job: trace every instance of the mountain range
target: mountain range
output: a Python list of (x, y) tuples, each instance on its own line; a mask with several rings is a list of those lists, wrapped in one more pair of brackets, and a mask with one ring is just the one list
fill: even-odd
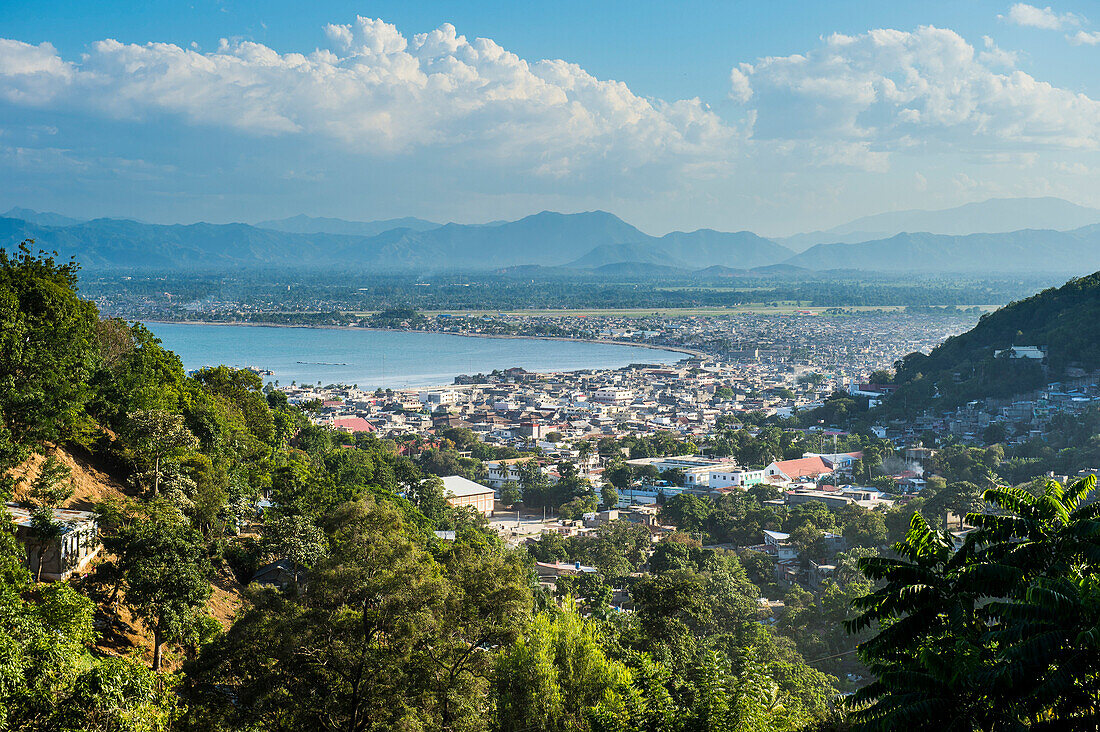
[(981, 233), (1003, 233), (1028, 229), (1071, 230), (1100, 222), (1100, 209), (1088, 208), (1054, 197), (992, 199), (940, 210), (904, 210), (863, 217), (830, 229), (777, 238), (776, 241), (796, 251), (802, 251), (817, 244), (830, 243), (855, 243), (888, 238), (904, 232), (924, 232), (959, 236)]
[(304, 214), (283, 219), (263, 221), (256, 224), (255, 227), (283, 232), (313, 234), (322, 233), (341, 234), (361, 236), (374, 236), (383, 232), (399, 228), (423, 231), (438, 228), (441, 224), (413, 217), (406, 217), (364, 222), (324, 217), (311, 217)]
[[(999, 273), (1047, 272), (1077, 274), (1100, 268), (1100, 223), (1083, 226), (963, 234), (903, 232), (856, 242), (823, 242), (797, 253), (781, 243), (747, 231), (723, 232), (707, 229), (650, 236), (612, 214), (601, 211), (567, 214), (546, 211), (514, 221), (497, 221), (484, 224), (441, 224), (414, 218), (367, 222), (300, 216), (257, 224), (151, 224), (122, 219), (84, 220), (14, 208), (0, 219), (0, 246), (10, 247), (27, 238), (66, 257), (73, 256), (87, 269), (156, 269), (203, 270), (273, 268), (359, 268), (374, 271), (490, 271), (529, 266), (585, 270), (596, 274), (695, 271), (711, 268), (759, 272), (853, 270), (888, 272)], [(898, 212), (893, 222), (938, 223), (943, 227), (963, 227), (962, 216), (975, 222), (1004, 209), (1004, 202), (996, 200), (944, 212)], [(1023, 199), (1018, 208), (1031, 210), (1031, 221), (1047, 221), (1060, 209), (1071, 222), (1089, 221), (1089, 209), (1057, 199)], [(849, 224), (857, 228), (869, 221), (875, 227), (887, 219), (872, 217)]]

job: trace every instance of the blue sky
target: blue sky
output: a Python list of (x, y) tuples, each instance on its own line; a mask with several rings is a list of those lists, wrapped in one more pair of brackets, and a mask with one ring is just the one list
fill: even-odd
[(995, 196), (1053, 195), (1100, 207), (1100, 5), (1080, 2), (1037, 5), (1003, 2), (644, 2), (442, 3), (374, 2), (14, 3), (0, 5), (0, 206), (21, 205), (84, 216), (116, 215), (156, 221), (253, 220), (300, 213), (367, 219), (409, 215), (464, 221), (511, 218), (540, 210), (608, 209), (653, 233), (704, 226), (780, 234), (833, 225), (857, 216), (902, 208), (939, 208)]

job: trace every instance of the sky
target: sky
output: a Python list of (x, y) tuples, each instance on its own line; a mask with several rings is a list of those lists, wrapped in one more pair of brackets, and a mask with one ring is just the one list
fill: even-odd
[(255, 221), (301, 214), (368, 220), (410, 216), (467, 223), (516, 218), (543, 210), (609, 210), (652, 234), (706, 227), (778, 235), (827, 228), (861, 216), (899, 209), (944, 208), (993, 197), (1054, 196), (1100, 208), (1100, 3), (1066, 1), (1054, 5), (960, 0), (912, 3), (809, 0), (470, 2), (285, 2), (99, 0), (95, 3), (0, 0), (0, 210), (18, 205), (83, 217), (116, 216), (161, 223)]

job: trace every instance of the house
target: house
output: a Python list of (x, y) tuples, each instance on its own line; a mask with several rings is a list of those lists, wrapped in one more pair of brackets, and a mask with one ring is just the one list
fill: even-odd
[(334, 429), (341, 432), (352, 434), (359, 432), (365, 432), (372, 433), (377, 431), (374, 425), (361, 417), (353, 416), (333, 417), (331, 424)]
[(61, 534), (43, 546), (34, 534), (32, 512), (15, 504), (7, 504), (17, 539), (26, 547), (27, 556), (26, 565), (33, 574), (43, 580), (54, 581), (64, 580), (73, 573), (83, 571), (101, 548), (95, 516), (92, 512), (58, 508), (53, 511), (54, 520), (61, 525)]
[(821, 589), (822, 585), (824, 584), (825, 580), (833, 576), (837, 569), (836, 565), (828, 564), (819, 564), (811, 560), (808, 576), (808, 583), (812, 589)]
[(273, 587), (282, 590), (299, 582), (303, 579), (306, 572), (303, 567), (294, 565), (289, 559), (283, 558), (260, 567), (252, 576), (251, 583)]
[(798, 459), (773, 462), (765, 468), (765, 475), (769, 478), (778, 478), (785, 481), (794, 482), (809, 479), (814, 480), (823, 475), (827, 475), (833, 473), (833, 469), (820, 455)]
[(499, 489), (507, 482), (519, 482), (521, 477), (522, 464), (534, 458), (512, 458), (485, 462), (487, 473), (487, 484), (494, 489)]
[(769, 553), (772, 554), (782, 561), (791, 560), (796, 560), (798, 556), (797, 550), (789, 543), (790, 535), (787, 533), (768, 530), (764, 530), (763, 533), (765, 550)]
[(551, 563), (535, 562), (535, 569), (540, 580), (555, 578), (562, 576), (585, 574), (595, 573), (597, 570), (593, 567), (583, 565), (579, 562), (572, 563), (562, 562)]
[(461, 476), (453, 475), (443, 477), (444, 494), (449, 504), (455, 507), (469, 506), (486, 516), (492, 516), (494, 512), (494, 502), (495, 494), (493, 489), (467, 479)]

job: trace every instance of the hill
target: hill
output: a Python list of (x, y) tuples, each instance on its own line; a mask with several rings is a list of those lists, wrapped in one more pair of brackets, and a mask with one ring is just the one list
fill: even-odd
[(1100, 222), (1100, 209), (1087, 208), (1055, 197), (993, 199), (940, 210), (904, 210), (863, 217), (827, 230), (796, 235), (776, 240), (798, 252), (817, 244), (840, 243), (854, 243), (887, 238), (903, 232), (925, 232), (959, 236), (978, 233), (1002, 233), (1027, 229), (1071, 230)]
[(648, 244), (629, 243), (625, 244), (608, 244), (597, 246), (583, 256), (564, 266), (580, 269), (600, 268), (609, 265), (629, 263), (682, 267), (682, 263), (676, 260), (665, 251)]
[[(983, 316), (977, 325), (966, 333), (950, 338), (927, 355), (912, 353), (902, 361), (895, 377), (900, 389), (891, 400), (892, 404), (906, 403), (911, 408), (950, 409), (972, 399), (1010, 396), (1032, 390), (1046, 383), (1064, 378), (1074, 369), (1090, 372), (1100, 369), (1100, 271), (1085, 277), (1075, 278), (1058, 288), (1052, 288)], [(1044, 361), (1012, 357), (1005, 351), (1013, 346), (1039, 346), (1047, 349)]]
[(792, 251), (786, 247), (748, 231), (732, 232), (721, 232), (709, 229), (702, 229), (691, 232), (672, 232), (658, 239), (658, 245), (674, 259), (694, 268), (702, 268), (717, 265), (733, 268), (745, 269), (776, 264), (790, 257)]
[(56, 250), (64, 257), (73, 256), (89, 269), (134, 268), (209, 270), (227, 268), (290, 267), (304, 269), (361, 267), (377, 270), (420, 270), (461, 269), (481, 271), (523, 264), (560, 265), (580, 257), (599, 245), (644, 241), (651, 238), (612, 214), (599, 211), (574, 214), (543, 212), (513, 222), (485, 225), (450, 224), (424, 231), (408, 228), (390, 229), (372, 237), (347, 234), (285, 232), (242, 224), (155, 225), (116, 219), (98, 219), (67, 226), (47, 226), (20, 219), (0, 218), (0, 246), (12, 247), (25, 238), (34, 238), (40, 247)]

